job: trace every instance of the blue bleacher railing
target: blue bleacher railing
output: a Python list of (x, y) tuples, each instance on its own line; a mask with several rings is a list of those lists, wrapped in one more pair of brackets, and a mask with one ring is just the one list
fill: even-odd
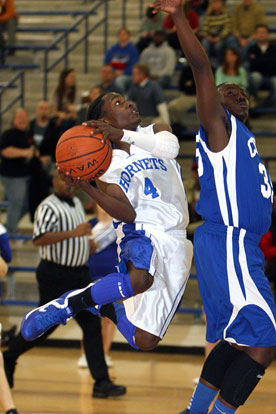
[[(44, 73), (43, 92), (43, 99), (47, 101), (48, 89), (48, 75), (60, 62), (64, 61), (64, 68), (68, 68), (69, 55), (74, 49), (82, 43), (84, 43), (84, 73), (88, 73), (88, 65), (89, 51), (88, 36), (103, 24), (104, 26), (103, 46), (104, 52), (107, 48), (108, 26), (108, 6), (109, 0), (101, 0), (96, 2), (91, 9), (78, 18), (74, 24), (67, 30), (62, 33), (49, 47), (44, 50), (44, 65), (43, 69)], [(49, 61), (49, 55), (52, 49), (57, 47), (63, 42), (64, 51), (55, 61), (50, 64)], [(104, 9), (104, 16), (96, 23), (91, 27), (89, 27), (89, 18), (91, 15), (95, 15), (96, 11), (102, 6)], [(83, 27), (84, 24), (84, 34), (80, 38), (76, 40), (69, 46), (69, 35), (81, 27)]]
[[(24, 108), (24, 72), (20, 71), (5, 85), (0, 89), (0, 134), (2, 130), (2, 116), (11, 108), (18, 102), (20, 102), (20, 106)], [(5, 94), (9, 89), (10, 88), (15, 86), (18, 87), (18, 92), (16, 96), (3, 107), (3, 99)]]

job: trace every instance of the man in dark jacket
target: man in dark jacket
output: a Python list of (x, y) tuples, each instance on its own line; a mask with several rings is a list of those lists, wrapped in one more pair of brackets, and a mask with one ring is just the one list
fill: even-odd
[(256, 43), (251, 46), (248, 51), (249, 72), (248, 87), (249, 91), (259, 104), (260, 102), (258, 93), (261, 88), (269, 91), (268, 95), (263, 105), (266, 106), (274, 106), (276, 102), (276, 45), (270, 42), (269, 37), (269, 28), (264, 24), (260, 24), (256, 26), (255, 36), (256, 38)]

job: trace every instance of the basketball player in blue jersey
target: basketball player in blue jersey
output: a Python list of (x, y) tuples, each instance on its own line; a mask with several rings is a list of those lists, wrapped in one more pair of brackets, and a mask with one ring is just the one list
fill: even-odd
[[(190, 270), (192, 255), (192, 244), (186, 237), (186, 227), (188, 223), (188, 208), (179, 165), (174, 159), (178, 153), (179, 146), (177, 138), (170, 132), (168, 125), (150, 125), (146, 127), (140, 127), (140, 117), (135, 105), (117, 93), (108, 93), (97, 98), (89, 107), (87, 119), (94, 120), (87, 123), (113, 141), (114, 145), (111, 165), (107, 171), (97, 182), (98, 190), (87, 182), (77, 182), (80, 188), (88, 194), (114, 219), (119, 253), (119, 271), (108, 275), (82, 290), (68, 292), (62, 297), (28, 313), (23, 319), (21, 331), (25, 339), (32, 340), (43, 334), (50, 327), (59, 323), (65, 324), (72, 316), (84, 309), (90, 310), (94, 314), (109, 317), (134, 349), (152, 350), (164, 335), (182, 298)], [(69, 183), (74, 184), (70, 177), (62, 177)], [(123, 305), (116, 300), (124, 300)]]
[(156, 9), (171, 13), (184, 54), (193, 72), (197, 93), (197, 112), (201, 125), (196, 140), (196, 153), (201, 191), (196, 211), (203, 217), (204, 224), (196, 230), (194, 237), (194, 248), (195, 262), (202, 299), (207, 318), (207, 341), (214, 342), (221, 340), (211, 353), (204, 364), (199, 383), (188, 407), (181, 414), (206, 414), (215, 396), (219, 393), (211, 411), (212, 414), (233, 414), (239, 406), (243, 405), (275, 357), (276, 333), (276, 313), (273, 298), (268, 281), (264, 274), (264, 258), (258, 246), (261, 236), (269, 229), (271, 218), (273, 193), (271, 180), (265, 167), (259, 157), (254, 136), (244, 124), (248, 115), (248, 100), (245, 91), (235, 84), (222, 84), (216, 89), (212, 71), (206, 54), (190, 27), (183, 12), (183, 0), (164, 0), (153, 3)]

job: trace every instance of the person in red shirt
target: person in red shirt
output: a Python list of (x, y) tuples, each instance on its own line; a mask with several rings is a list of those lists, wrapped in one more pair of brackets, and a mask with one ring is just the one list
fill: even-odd
[[(165, 18), (163, 22), (163, 28), (165, 29), (167, 37), (167, 41), (172, 48), (176, 50), (180, 50), (181, 52), (181, 48), (176, 31), (176, 28), (172, 18), (170, 14), (168, 14)], [(190, 2), (189, 1), (184, 4), (184, 9), (185, 15), (194, 33), (197, 33), (199, 29), (199, 18), (197, 13), (191, 6)]]
[(274, 297), (276, 303), (276, 197), (275, 193), (276, 189), (276, 183), (273, 183), (274, 191), (274, 199), (271, 226), (267, 233), (262, 236), (260, 243), (260, 247), (264, 255), (266, 262), (265, 273), (272, 285)]

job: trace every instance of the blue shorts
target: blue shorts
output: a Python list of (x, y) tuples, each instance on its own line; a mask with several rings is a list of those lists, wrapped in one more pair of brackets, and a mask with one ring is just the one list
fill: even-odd
[(229, 342), (255, 347), (266, 347), (276, 345), (276, 312), (275, 305), (269, 282), (264, 273), (264, 257), (258, 245), (260, 237), (243, 229), (211, 223), (205, 223), (197, 228), (194, 237), (194, 257), (200, 290), (207, 321), (207, 329), (206, 338), (210, 343), (222, 338)]
[(143, 269), (150, 272), (151, 267), (151, 263), (153, 252), (153, 247), (150, 238), (146, 236), (144, 230), (136, 230), (134, 225), (130, 224), (126, 224), (124, 227), (124, 236), (121, 240), (119, 245), (120, 249), (119, 258), (120, 256), (119, 270), (122, 272), (127, 272), (126, 267), (126, 262), (131, 261), (135, 267), (139, 269)]

